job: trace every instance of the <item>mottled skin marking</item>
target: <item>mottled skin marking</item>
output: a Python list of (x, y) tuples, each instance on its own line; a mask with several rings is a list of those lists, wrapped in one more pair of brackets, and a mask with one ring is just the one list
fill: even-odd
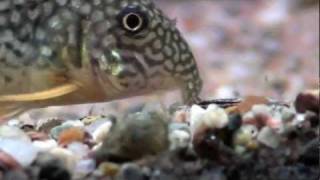
[[(1, 0), (0, 5), (0, 95), (31, 93), (52, 88), (68, 82), (79, 82), (82, 86), (78, 93), (45, 102), (35, 102), (29, 107), (40, 107), (44, 106), (106, 101), (148, 93), (161, 89), (181, 88), (185, 103), (191, 104), (198, 101), (198, 95), (202, 85), (194, 58), (189, 48), (172, 21), (165, 16), (150, 0), (14, 0)], [(128, 7), (134, 7), (144, 14), (148, 25), (138, 33), (129, 33), (121, 27), (119, 20), (119, 14)]]

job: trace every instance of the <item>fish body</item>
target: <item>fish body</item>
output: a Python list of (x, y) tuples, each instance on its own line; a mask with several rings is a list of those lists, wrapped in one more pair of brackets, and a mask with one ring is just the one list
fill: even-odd
[(168, 18), (149, 0), (0, 0), (0, 119), (14, 115), (29, 109), (49, 106), (101, 102), (145, 94), (155, 91), (177, 88), (181, 88), (185, 104), (189, 104), (199, 101), (198, 95), (202, 85), (197, 66), (189, 46), (176, 28), (174, 22)]

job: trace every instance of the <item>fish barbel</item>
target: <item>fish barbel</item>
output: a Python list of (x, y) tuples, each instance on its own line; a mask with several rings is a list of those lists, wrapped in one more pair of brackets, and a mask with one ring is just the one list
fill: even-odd
[(181, 89), (184, 102), (190, 104), (197, 102), (202, 83), (194, 57), (189, 47), (177, 29), (174, 22), (168, 18), (149, 0), (0, 0), (0, 119), (8, 118), (30, 109), (50, 106), (102, 102), (150, 93), (155, 91), (177, 88)]

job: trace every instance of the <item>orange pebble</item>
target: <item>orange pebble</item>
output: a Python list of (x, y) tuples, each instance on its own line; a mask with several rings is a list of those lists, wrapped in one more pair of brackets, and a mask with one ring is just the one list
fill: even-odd
[(66, 145), (76, 141), (80, 142), (84, 142), (83, 141), (85, 137), (85, 131), (83, 129), (76, 127), (72, 127), (74, 128), (69, 128), (64, 131), (60, 133), (58, 140), (58, 143), (61, 145)]
[(180, 111), (175, 112), (174, 117), (174, 122), (185, 123), (188, 121), (187, 118), (188, 114), (186, 113), (189, 113), (183, 110), (178, 110)]

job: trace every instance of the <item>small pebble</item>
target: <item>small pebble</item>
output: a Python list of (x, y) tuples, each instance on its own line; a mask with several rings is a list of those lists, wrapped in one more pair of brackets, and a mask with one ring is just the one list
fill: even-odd
[(11, 119), (13, 120), (9, 120), (7, 123), (8, 126), (20, 127), (22, 123), (20, 120), (16, 119)]
[(296, 113), (294, 109), (293, 108), (289, 108), (284, 106), (283, 105), (280, 111), (281, 111), (281, 118), (284, 122), (288, 122), (293, 120), (295, 116)]
[(191, 136), (189, 132), (182, 130), (176, 129), (178, 130), (173, 130), (169, 135), (170, 146), (170, 150), (182, 149), (187, 148), (191, 140)]
[(39, 151), (43, 152), (47, 152), (54, 148), (58, 147), (58, 145), (56, 141), (52, 139), (48, 139), (50, 140), (40, 141), (34, 141), (32, 142), (33, 146), (39, 149)]
[(90, 150), (88, 146), (85, 144), (83, 144), (79, 142), (74, 142), (69, 144), (68, 143), (67, 150), (68, 150), (74, 154), (78, 159), (82, 159), (88, 156)]
[(65, 129), (60, 132), (58, 139), (58, 143), (61, 145), (65, 145), (69, 144), (73, 142), (83, 142), (85, 138), (85, 131), (81, 128), (77, 127), (73, 127), (71, 128)]
[(36, 179), (65, 180), (70, 180), (71, 178), (71, 174), (66, 168), (64, 162), (66, 162), (56, 157), (51, 154), (45, 153), (39, 153), (38, 157), (37, 158), (34, 163), (32, 168), (35, 170), (35, 169), (39, 169), (38, 171), (34, 172), (36, 176)]
[(167, 149), (169, 145), (168, 134), (168, 123), (169, 119), (168, 116), (161, 111), (154, 111), (150, 112), (139, 112), (131, 114), (124, 118), (120, 120), (111, 128), (110, 135), (104, 140), (102, 145), (96, 153), (96, 157), (98, 160), (103, 159), (112, 159), (116, 161), (122, 161), (138, 159), (144, 156), (149, 155), (154, 155), (159, 153)]
[(0, 173), (2, 169), (3, 170), (8, 170), (19, 169), (21, 168), (20, 164), (16, 161), (16, 159), (12, 157), (12, 156), (5, 152), (1, 150), (0, 151)]
[(181, 130), (185, 131), (190, 132), (190, 128), (188, 124), (184, 123), (180, 123), (174, 122), (172, 123), (170, 123), (169, 127), (169, 131), (171, 132), (175, 130)]
[[(257, 144), (256, 139), (258, 135), (259, 132), (256, 126), (252, 125), (243, 125), (242, 127), (235, 132), (233, 139), (233, 145), (239, 149), (240, 155), (243, 151), (244, 150), (250, 150), (256, 149), (258, 145)], [(242, 146), (243, 148), (242, 150), (239, 146)]]
[(101, 142), (105, 139), (106, 139), (108, 135), (113, 124), (111, 121), (108, 121), (102, 124), (96, 129), (95, 130), (92, 134), (93, 139), (96, 143), (100, 143)]
[(74, 177), (72, 178), (77, 179), (83, 179), (89, 174), (93, 172), (96, 168), (96, 164), (94, 160), (90, 159), (85, 159), (78, 161), (75, 168), (74, 173)]
[(269, 127), (265, 127), (261, 129), (258, 135), (257, 140), (261, 143), (271, 148), (276, 148), (278, 147), (280, 142), (280, 138), (278, 134), (272, 129)]
[(294, 103), (295, 107), (298, 112), (303, 113), (307, 111), (312, 111), (318, 114), (319, 114), (320, 98), (320, 89), (317, 89), (313, 90), (307, 90), (298, 94), (298, 95)]
[(127, 163), (129, 164), (124, 164), (121, 168), (118, 174), (116, 179), (119, 180), (145, 180), (146, 178), (143, 173), (140, 167), (135, 164), (131, 163)]
[(64, 130), (69, 129), (73, 127), (74, 126), (68, 125), (61, 125), (57, 126), (53, 128), (50, 130), (50, 134), (49, 134), (51, 138), (56, 139), (54, 140), (58, 140), (59, 137), (61, 132), (66, 131)]
[(172, 150), (183, 149), (188, 148), (191, 142), (191, 134), (189, 125), (185, 123), (180, 123), (174, 122), (169, 124), (169, 134), (170, 148), (168, 149)]
[(98, 122), (101, 121), (105, 121), (110, 119), (108, 117), (100, 116), (87, 116), (82, 119), (80, 120), (85, 124), (83, 125), (88, 126), (98, 121)]
[(61, 160), (68, 170), (71, 172), (75, 169), (77, 161), (78, 160), (74, 153), (69, 150), (62, 148), (59, 147), (55, 148), (48, 152), (51, 152), (49, 153)]
[(251, 110), (254, 114), (254, 115), (258, 115), (263, 114), (261, 115), (271, 116), (270, 109), (270, 107), (264, 104), (260, 104), (258, 105), (254, 105)]
[(188, 113), (185, 109), (181, 109), (181, 110), (176, 111), (173, 116), (173, 121), (179, 123), (186, 123), (188, 120)]
[(38, 149), (33, 146), (31, 142), (23, 141), (25, 140), (13, 139), (0, 139), (0, 150), (12, 156), (21, 166), (26, 167), (30, 165), (34, 160), (36, 157), (38, 153)]
[(310, 122), (311, 126), (311, 127), (316, 128), (318, 127), (320, 122), (319, 120), (319, 116), (315, 113), (311, 112), (308, 112), (304, 115), (306, 116), (305, 119), (306, 120)]
[(31, 142), (31, 141), (28, 135), (23, 131), (17, 127), (10, 126), (4, 125), (2, 126), (0, 126), (0, 140), (2, 139), (6, 139), (19, 140), (27, 142)]
[(109, 177), (115, 177), (118, 173), (120, 169), (120, 166), (117, 164), (109, 162), (104, 162), (99, 165), (98, 169), (102, 175)]
[(205, 128), (203, 129), (215, 128), (220, 129), (224, 127), (228, 124), (228, 116), (224, 109), (220, 108), (216, 105), (210, 104), (207, 109), (203, 109), (203, 108), (197, 105), (193, 105), (191, 108), (190, 121), (190, 128), (192, 132), (198, 131), (196, 130)]
[(111, 122), (113, 124), (115, 121), (116, 123), (116, 118), (112, 117), (100, 117), (100, 118), (93, 116), (95, 117), (92, 117), (88, 119), (85, 118), (83, 120), (82, 118), (82, 122), (86, 124), (85, 129), (86, 131), (92, 135), (93, 135), (94, 131), (98, 128), (103, 124), (108, 123), (106, 122)]
[(282, 115), (280, 111), (277, 111), (273, 110), (273, 108), (266, 105), (254, 105), (252, 108), (252, 110), (243, 115), (243, 120), (244, 124), (252, 124), (258, 127), (259, 129), (265, 127), (263, 126), (267, 126), (271, 128), (279, 130), (279, 129), (283, 128), (283, 124)]

